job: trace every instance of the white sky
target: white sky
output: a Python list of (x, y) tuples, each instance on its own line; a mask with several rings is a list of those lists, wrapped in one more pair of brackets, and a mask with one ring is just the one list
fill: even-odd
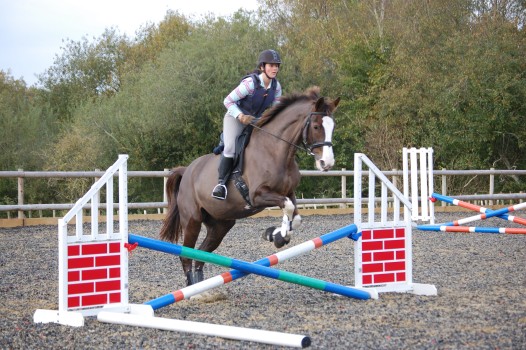
[(186, 15), (199, 17), (205, 14), (213, 13), (217, 16), (227, 16), (242, 8), (249, 10), (257, 10), (257, 0), (0, 0), (0, 70), (7, 71), (16, 79), (24, 79), (28, 86), (36, 84), (36, 75), (44, 72), (53, 65), (55, 56), (62, 53), (61, 47), (65, 46), (62, 40), (69, 39), (79, 42), (84, 35), (90, 41), (101, 36), (106, 28), (115, 27), (122, 33), (133, 39), (137, 30), (143, 25), (149, 23), (157, 24), (162, 21), (168, 10), (178, 11)]

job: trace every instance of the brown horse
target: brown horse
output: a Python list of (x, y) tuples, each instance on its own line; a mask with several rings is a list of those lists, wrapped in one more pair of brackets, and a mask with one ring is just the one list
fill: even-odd
[[(184, 246), (194, 248), (203, 223), (206, 228), (206, 236), (198, 249), (211, 253), (218, 247), (229, 230), (234, 226), (237, 219), (248, 217), (262, 211), (268, 207), (280, 207), (284, 214), (281, 227), (267, 229), (264, 237), (275, 244), (278, 248), (289, 242), (291, 231), (300, 225), (301, 218), (296, 207), (296, 199), (294, 191), (300, 180), (300, 173), (295, 158), (298, 149), (305, 150), (315, 158), (316, 167), (321, 171), (327, 171), (335, 164), (332, 148), (332, 135), (334, 127), (333, 113), (339, 102), (339, 98), (333, 101), (319, 96), (319, 88), (314, 87), (301, 94), (292, 94), (282, 97), (280, 103), (271, 108), (256, 122), (249, 142), (244, 152), (242, 178), (248, 187), (249, 201), (245, 200), (231, 179), (227, 185), (228, 195), (227, 200), (219, 200), (212, 197), (211, 192), (216, 184), (220, 155), (208, 154), (196, 159), (187, 167), (178, 167), (172, 170), (167, 182), (168, 212), (160, 233), (161, 238), (176, 243), (182, 235)], [(203, 280), (203, 262), (195, 262), (195, 273), (192, 269), (192, 259), (180, 258), (189, 285)]]

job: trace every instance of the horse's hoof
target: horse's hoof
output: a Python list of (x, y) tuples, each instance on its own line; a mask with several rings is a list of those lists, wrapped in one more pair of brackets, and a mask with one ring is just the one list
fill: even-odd
[(188, 271), (186, 274), (187, 282), (187, 286), (193, 285), (195, 282), (194, 274), (193, 271)]
[(194, 271), (194, 284), (197, 283), (198, 283), (204, 280), (204, 275), (203, 270), (198, 270)]
[(273, 233), (276, 228), (277, 227), (268, 227), (262, 234), (262, 238), (267, 241), (272, 242), (274, 241), (273, 234)]
[(274, 240), (274, 244), (276, 248), (280, 248), (284, 246), (290, 242), (290, 237), (288, 240), (283, 237), (280, 233), (279, 233), (275, 235), (273, 239)]

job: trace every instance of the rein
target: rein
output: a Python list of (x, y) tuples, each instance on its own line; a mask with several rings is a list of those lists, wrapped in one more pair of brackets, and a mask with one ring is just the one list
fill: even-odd
[(327, 114), (323, 112), (310, 112), (306, 119), (304, 124), (302, 133), (303, 141), (302, 140), (303, 148), (274, 134), (254, 124), (250, 124), (251, 126), (272, 136), (295, 147), (299, 150), (305, 151), (308, 155), (312, 156), (316, 155), (312, 151), (313, 149), (325, 146), (333, 146), (332, 142), (325, 141), (323, 142), (318, 142), (311, 145), (307, 144), (307, 136), (308, 128), (311, 122), (311, 115), (321, 115), (326, 116)]

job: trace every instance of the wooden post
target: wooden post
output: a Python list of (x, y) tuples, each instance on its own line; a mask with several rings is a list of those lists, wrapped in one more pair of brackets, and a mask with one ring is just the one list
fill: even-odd
[[(494, 174), (490, 174), (489, 192), (490, 195), (493, 195), (494, 193)], [(493, 200), (489, 200), (489, 205), (492, 206), (493, 204)], [(491, 171), (495, 170), (494, 168), (490, 168)]]
[[(22, 177), (18, 177), (18, 205), (23, 205), (24, 203), (24, 178)], [(23, 210), (19, 210), (18, 213), (18, 218), (20, 219), (24, 219), (24, 212)], [(19, 172), (23, 172), (23, 169), (18, 169)]]
[[(346, 193), (346, 189), (347, 177), (344, 175), (342, 175), (341, 180), (341, 187), (342, 199), (346, 199), (347, 198)], [(346, 203), (341, 203), (340, 206), (340, 208), (344, 208), (346, 207)], [(346, 169), (342, 167), (342, 171), (346, 171)]]
[[(442, 175), (441, 188), (442, 195), (447, 195), (447, 184), (446, 175)], [(443, 201), (441, 201), (441, 206), (444, 207), (446, 206), (446, 203)], [(442, 168), (442, 170), (446, 170), (446, 168)]]
[[(163, 180), (163, 202), (167, 202), (168, 200), (166, 192), (166, 186), (168, 178), (166, 177), (164, 177)], [(167, 212), (167, 208), (163, 208), (163, 213), (166, 214)], [(166, 168), (163, 170), (168, 171), (171, 169), (166, 169)]]

